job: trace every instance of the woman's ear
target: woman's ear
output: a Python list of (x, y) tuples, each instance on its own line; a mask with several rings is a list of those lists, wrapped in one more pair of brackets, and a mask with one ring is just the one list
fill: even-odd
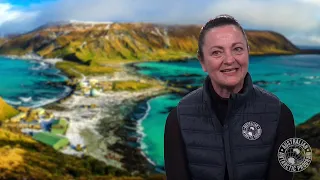
[(204, 59), (199, 55), (198, 54), (198, 59), (204, 72), (207, 72), (206, 65), (205, 67)]

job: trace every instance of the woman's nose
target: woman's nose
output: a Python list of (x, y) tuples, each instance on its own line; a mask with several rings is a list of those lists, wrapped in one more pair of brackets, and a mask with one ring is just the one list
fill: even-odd
[(233, 52), (226, 52), (224, 60), (225, 65), (226, 64), (233, 64), (235, 60), (235, 58), (233, 54), (231, 53)]

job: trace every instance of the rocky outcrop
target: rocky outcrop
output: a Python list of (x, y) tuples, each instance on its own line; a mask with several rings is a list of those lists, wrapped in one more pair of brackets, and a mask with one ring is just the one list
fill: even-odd
[(2, 38), (0, 38), (0, 48), (1, 46), (4, 42), (6, 42), (6, 39)]
[[(99, 62), (103, 60), (155, 60), (178, 59), (195, 56), (197, 49), (197, 40), (201, 26), (197, 25), (165, 25), (142, 23), (113, 23), (99, 24), (77, 23), (62, 23), (60, 24), (48, 25), (40, 27), (33, 31), (19, 36), (10, 37), (7, 41), (0, 41), (0, 54), (13, 55), (22, 55), (30, 53), (35, 53), (46, 58), (62, 58), (68, 60), (89, 64), (93, 62)], [(271, 54), (289, 54), (298, 53), (299, 49), (295, 46), (283, 36), (275, 32), (265, 31), (253, 31), (251, 30), (247, 32), (252, 55)]]
[(304, 123), (297, 126), (296, 129), (296, 136), (303, 139), (308, 142), (308, 143), (312, 148), (312, 161), (309, 167), (305, 170), (299, 173), (295, 173), (294, 178), (294, 180), (301, 180), (312, 179), (316, 180), (320, 179), (320, 113), (315, 115), (308, 120)]

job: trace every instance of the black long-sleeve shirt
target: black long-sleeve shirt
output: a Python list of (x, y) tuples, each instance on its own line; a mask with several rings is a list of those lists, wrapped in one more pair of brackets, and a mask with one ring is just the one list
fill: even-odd
[[(164, 144), (164, 148), (165, 168), (167, 180), (191, 180), (191, 176), (188, 167), (188, 159), (187, 159), (185, 146), (180, 129), (178, 121), (177, 112), (177, 108), (172, 109), (167, 118), (165, 127)], [(269, 165), (266, 180), (293, 180), (293, 173), (289, 172), (282, 168), (279, 163), (277, 155), (278, 153), (278, 149), (283, 141), (289, 138), (295, 137), (295, 130), (294, 119), (292, 113), (288, 107), (282, 102), (280, 118), (278, 126), (276, 139)], [(214, 110), (216, 114), (222, 125), (227, 112), (228, 102), (228, 98), (222, 98), (216, 94), (211, 85), (210, 87), (211, 97), (216, 105)], [(228, 173), (226, 170), (225, 180), (228, 180)]]

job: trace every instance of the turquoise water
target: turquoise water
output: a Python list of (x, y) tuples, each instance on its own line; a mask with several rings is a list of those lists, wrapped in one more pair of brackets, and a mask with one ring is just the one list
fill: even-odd
[(60, 98), (64, 97), (71, 89), (65, 86), (48, 84), (49, 82), (54, 83), (61, 83), (67, 80), (67, 77), (61, 75), (59, 70), (52, 67), (48, 64), (41, 62), (27, 60), (12, 59), (0, 56), (0, 75), (1, 79), (0, 88), (0, 96), (8, 103), (14, 106), (21, 106), (36, 107), (50, 103), (55, 101)]
[[(270, 56), (250, 57), (249, 73), (250, 71), (254, 83), (276, 94), (291, 110), (294, 116), (296, 125), (305, 121), (317, 113), (320, 113), (320, 107), (317, 102), (320, 102), (320, 55), (296, 55), (292, 56)], [(150, 109), (144, 118), (141, 124), (144, 136), (141, 141), (144, 153), (156, 164), (160, 166), (164, 165), (163, 150), (163, 145), (164, 127), (166, 118), (171, 109), (176, 106), (182, 97), (176, 94), (167, 94), (169, 95), (160, 96), (149, 100)], [(188, 85), (194, 88), (201, 86), (206, 75), (202, 70), (198, 60), (191, 60), (186, 62), (158, 62), (142, 63), (137, 65), (140, 73), (151, 76), (155, 78), (167, 81), (172, 84), (185, 86)]]

